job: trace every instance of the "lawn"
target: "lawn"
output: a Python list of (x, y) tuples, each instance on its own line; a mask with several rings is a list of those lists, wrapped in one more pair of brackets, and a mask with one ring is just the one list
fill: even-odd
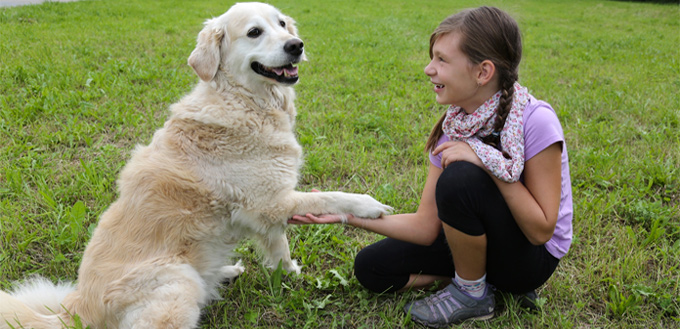
[[(570, 157), (575, 209), (573, 246), (550, 281), (539, 290), (540, 311), (523, 311), (513, 300), (502, 297), (494, 320), (462, 324), (462, 328), (680, 328), (680, 34), (680, 7), (676, 4), (609, 1), (477, 1), (277, 0), (270, 2), (297, 20), (309, 61), (300, 65), (301, 82), (297, 85), (298, 137), (306, 152), (300, 188), (368, 193), (402, 213), (416, 211), (428, 164), (423, 143), (444, 108), (436, 103), (424, 67), (428, 62), (428, 35), (444, 17), (460, 9), (484, 4), (495, 5), (513, 14), (523, 31), (524, 55), (519, 78), (535, 97), (552, 103), (563, 125)], [(136, 143), (147, 143), (168, 116), (168, 106), (190, 90), (198, 79), (186, 62), (204, 20), (227, 11), (232, 1), (138, 1), (112, 0), (56, 3), (0, 9), (0, 289), (8, 290), (12, 282), (36, 273), (56, 280), (75, 280), (83, 250), (99, 216), (116, 197), (116, 177)], [(305, 266), (300, 277), (263, 269), (250, 242), (238, 247), (248, 272), (222, 291), (223, 298), (204, 309), (202, 328), (418, 328), (400, 309), (407, 302), (429, 292), (375, 295), (361, 288), (351, 272), (356, 251), (382, 237), (361, 230), (337, 225), (292, 227), (288, 230), (293, 257)]]

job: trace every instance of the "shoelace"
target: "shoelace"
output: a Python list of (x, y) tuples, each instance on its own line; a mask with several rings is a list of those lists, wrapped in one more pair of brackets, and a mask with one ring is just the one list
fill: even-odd
[(460, 309), (461, 307), (460, 303), (453, 298), (449, 291), (444, 289), (430, 296), (425, 298), (424, 301), (429, 307), (431, 312), (435, 315), (435, 321), (439, 320), (440, 316), (444, 321), (448, 321), (448, 317), (442, 305), (446, 306), (449, 316), (456, 309)]

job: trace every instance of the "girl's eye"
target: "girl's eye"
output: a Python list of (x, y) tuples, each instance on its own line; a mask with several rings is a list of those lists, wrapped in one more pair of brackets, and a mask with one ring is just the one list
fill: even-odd
[(279, 22), (280, 26), (281, 26), (285, 28), (286, 27), (286, 23), (282, 20)]
[(257, 38), (262, 34), (262, 30), (260, 28), (254, 27), (256, 28), (252, 28), (248, 31), (247, 36), (250, 38)]

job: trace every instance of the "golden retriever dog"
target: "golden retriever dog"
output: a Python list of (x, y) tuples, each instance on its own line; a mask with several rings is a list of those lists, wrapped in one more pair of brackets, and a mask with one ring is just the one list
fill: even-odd
[(298, 36), (294, 21), (270, 5), (259, 3), (238, 3), (221, 16), (207, 21), (187, 62), (201, 79), (192, 91), (170, 107), (171, 113), (163, 127), (156, 131), (149, 145), (137, 147), (118, 178), (118, 199), (104, 212), (84, 253), (76, 284), (65, 283), (53, 284), (45, 279), (33, 279), (19, 285), (10, 293), (0, 292), (0, 328), (60, 328), (74, 324), (74, 313), (86, 325), (96, 329), (137, 328), (194, 328), (198, 325), (201, 307), (217, 297), (220, 283), (243, 273), (244, 269), (240, 261), (233, 265), (233, 249), (243, 238), (253, 238), (261, 248), (265, 264), (275, 268), (280, 262), (287, 271), (299, 273), (301, 268), (291, 258), (285, 231), (288, 219), (297, 214), (352, 213), (361, 217), (378, 218), (392, 209), (367, 195), (338, 192), (301, 192), (294, 190), (298, 181), (302, 152), (293, 132), (295, 115), (293, 85), (299, 80), (296, 64), (305, 59), (303, 42)]

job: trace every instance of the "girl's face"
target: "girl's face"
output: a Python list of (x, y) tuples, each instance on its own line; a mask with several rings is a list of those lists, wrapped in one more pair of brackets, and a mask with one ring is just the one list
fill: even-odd
[(477, 95), (479, 87), (477, 77), (478, 73), (476, 68), (462, 52), (459, 46), (461, 36), (460, 33), (452, 32), (440, 36), (435, 42), (433, 46), (433, 57), (431, 61), (424, 69), (425, 74), (429, 76), (433, 84), (437, 102), (444, 105), (454, 105), (462, 107), (466, 112), (471, 113), (475, 111), (485, 100), (478, 104)]

